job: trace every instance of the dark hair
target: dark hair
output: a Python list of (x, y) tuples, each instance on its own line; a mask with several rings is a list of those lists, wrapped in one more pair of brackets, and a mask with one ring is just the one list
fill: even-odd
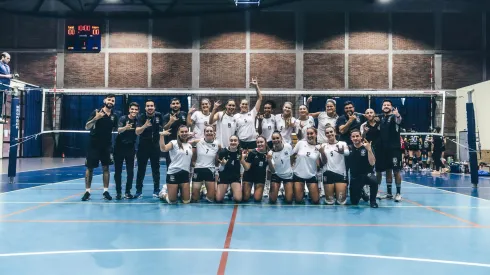
[(267, 100), (264, 104), (264, 106), (267, 105), (271, 105), (271, 109), (275, 109), (277, 106), (275, 102), (271, 100)]
[(180, 104), (180, 99), (174, 97), (174, 98), (171, 99), (171, 103), (175, 101), (178, 101)]
[(353, 105), (354, 106), (353, 102), (349, 100), (344, 102), (344, 107), (348, 105)]
[(132, 106), (138, 107), (139, 110), (139, 104), (135, 102), (131, 102), (129, 105), (129, 108), (134, 107)]
[(384, 99), (382, 103), (383, 105), (385, 102), (389, 102), (393, 107), (393, 105), (392, 101), (388, 99)]
[(155, 101), (152, 99), (146, 99), (145, 104), (146, 107), (146, 103), (151, 102), (155, 105)]
[(314, 127), (308, 127), (306, 131), (310, 130), (308, 129), (313, 129), (316, 135), (317, 133), (318, 135), (318, 132), (316, 128)]
[(357, 132), (357, 134), (358, 132), (360, 136), (361, 134), (361, 133), (359, 129), (356, 128), (350, 131), (350, 135), (352, 135), (352, 134)]
[(267, 153), (270, 149), (268, 146), (267, 141), (267, 140), (264, 136), (260, 135), (258, 136), (257, 136), (256, 140), (260, 138), (264, 140), (265, 145), (265, 149)]
[(104, 97), (107, 98), (114, 98), (117, 96), (115, 94), (111, 93), (108, 94)]

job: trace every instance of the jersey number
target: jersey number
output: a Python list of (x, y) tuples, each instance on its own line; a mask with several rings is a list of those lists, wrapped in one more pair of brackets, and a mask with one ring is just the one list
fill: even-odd
[(188, 155), (188, 150), (186, 150), (186, 155)]
[(309, 157), (311, 153), (312, 152), (307, 152), (306, 156)]
[(269, 124), (268, 129), (269, 130), (271, 130), (271, 126)]
[(247, 121), (248, 120), (244, 119), (244, 123), (247, 123)]
[(330, 152), (331, 157), (333, 157), (333, 151)]
[(209, 149), (206, 149), (206, 155), (209, 151)]
[(228, 128), (231, 128), (231, 123), (228, 123)]

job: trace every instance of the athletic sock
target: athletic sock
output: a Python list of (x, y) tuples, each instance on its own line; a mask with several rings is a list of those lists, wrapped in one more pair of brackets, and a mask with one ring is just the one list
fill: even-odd
[(392, 183), (387, 183), (387, 194), (392, 195)]
[(104, 192), (108, 192), (108, 188), (104, 188)]
[(397, 194), (401, 194), (401, 184), (396, 184), (396, 188), (397, 192), (396, 190)]
[(90, 193), (91, 192), (89, 187), (88, 189), (87, 187), (86, 192)]

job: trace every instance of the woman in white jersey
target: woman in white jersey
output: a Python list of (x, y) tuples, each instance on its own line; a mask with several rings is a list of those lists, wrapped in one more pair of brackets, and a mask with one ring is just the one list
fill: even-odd
[[(322, 144), (327, 142), (327, 138), (325, 134), (325, 131), (326, 127), (330, 125), (335, 127), (336, 123), (337, 120), (339, 116), (336, 112), (336, 101), (333, 99), (327, 99), (325, 107), (326, 111), (322, 112), (310, 113), (309, 115), (313, 117), (318, 119), (318, 143)], [(311, 102), (311, 96), (307, 101)]]
[(225, 105), (226, 110), (218, 112), (218, 110), (221, 105), (220, 101), (214, 102), (214, 107), (210, 116), (209, 120), (209, 124), (212, 125), (216, 122), (216, 138), (219, 144), (223, 148), (227, 148), (229, 145), (229, 140), (230, 136), (235, 135), (237, 127), (236, 119), (235, 114), (236, 103), (233, 99), (229, 99)]
[(205, 137), (204, 130), (206, 126), (210, 125), (209, 123), (211, 103), (209, 99), (205, 98), (201, 100), (201, 111), (196, 111), (195, 107), (190, 109), (187, 118), (187, 126), (191, 127), (194, 134), (194, 139), (201, 139)]
[(242, 190), (240, 182), (240, 164), (242, 156), (239, 150), (239, 138), (235, 135), (231, 135), (229, 139), (229, 147), (223, 147), (219, 152), (217, 156), (217, 160), (220, 165), (218, 169), (219, 171), (219, 179), (217, 187), (216, 198), (216, 202), (222, 202), (226, 194), (228, 188), (231, 184), (231, 188), (234, 201), (238, 203), (242, 201)]
[(249, 151), (257, 147), (256, 140), (257, 136), (255, 124), (257, 113), (259, 112), (262, 101), (262, 95), (256, 78), (252, 78), (251, 86), (256, 89), (257, 96), (257, 100), (255, 105), (253, 109), (249, 111), (249, 102), (245, 99), (242, 100), (240, 104), (240, 113), (235, 115), (236, 119), (237, 130), (237, 136), (239, 137), (240, 145), (241, 149), (249, 150)]
[(273, 101), (266, 101), (263, 108), (264, 109), (264, 113), (258, 116), (257, 119), (257, 128), (258, 134), (263, 136), (266, 138), (268, 147), (272, 148), (273, 145), (272, 140), (272, 135), (275, 130), (276, 132), (276, 124), (275, 117), (276, 116), (272, 115), (272, 110), (275, 109), (276, 105)]
[(290, 102), (286, 102), (283, 104), (282, 113), (280, 114), (276, 114), (275, 117), (276, 125), (276, 129), (281, 132), (282, 137), (284, 143), (287, 143), (292, 145), (292, 138), (291, 136), (294, 131), (295, 133), (295, 127), (296, 119), (292, 116), (292, 112), (293, 104)]
[(217, 164), (216, 157), (220, 147), (215, 139), (215, 132), (213, 126), (207, 126), (204, 130), (204, 138), (193, 142), (195, 145), (193, 162), (195, 162), (192, 186), (192, 202), (199, 202), (200, 198), (202, 184), (205, 184), (206, 190), (206, 200), (210, 202), (214, 202), (215, 196), (215, 172)]
[(242, 152), (242, 158), (241, 163), (245, 171), (243, 175), (242, 185), (243, 201), (247, 202), (250, 198), (251, 194), (252, 186), (254, 186), (254, 202), (261, 202), (263, 194), (266, 177), (266, 171), (268, 164), (267, 158), (268, 148), (266, 143), (266, 139), (262, 136), (256, 138), (257, 148), (250, 151), (244, 150)]
[(190, 203), (190, 181), (189, 176), (192, 157), (193, 156), (192, 145), (188, 143), (189, 133), (188, 126), (182, 125), (178, 128), (177, 139), (171, 141), (165, 145), (164, 136), (171, 133), (168, 131), (162, 131), (160, 138), (160, 150), (163, 152), (169, 152), (171, 163), (167, 172), (166, 183), (167, 187), (165, 192), (163, 187), (159, 195), (161, 199), (165, 199), (169, 204), (173, 204), (177, 202), (179, 188), (181, 191), (182, 203)]
[(347, 144), (342, 141), (337, 141), (334, 126), (327, 126), (326, 131), (327, 142), (320, 145), (323, 147), (322, 154), (323, 162), (326, 163), (323, 168), (323, 181), (325, 193), (325, 199), (327, 204), (331, 205), (335, 204), (334, 193), (336, 194), (336, 200), (338, 204), (343, 205), (346, 203), (347, 176), (345, 161), (345, 157), (349, 155), (349, 149)]
[(320, 165), (320, 146), (318, 146), (316, 141), (317, 131), (314, 127), (309, 127), (306, 132), (307, 140), (298, 141), (293, 150), (293, 156), (295, 156), (295, 161), (293, 171), (294, 192), (295, 196), (295, 202), (299, 203), (303, 202), (304, 190), (305, 183), (306, 184), (309, 192), (310, 199), (313, 204), (319, 204), (320, 196), (318, 186), (318, 181), (316, 177), (317, 172)]
[(291, 159), (293, 150), (291, 145), (283, 142), (281, 134), (279, 131), (275, 131), (272, 135), (272, 139), (273, 145), (271, 150), (269, 151), (268, 156), (269, 168), (272, 173), (269, 200), (270, 203), (276, 203), (281, 183), (284, 184), (285, 192), (285, 202), (289, 204), (292, 203), (293, 197), (293, 173)]
[(305, 140), (307, 139), (306, 134), (306, 130), (311, 127), (315, 127), (315, 122), (313, 117), (309, 115), (308, 108), (306, 105), (300, 105), (299, 108), (299, 116), (296, 120), (295, 126), (296, 128), (296, 132), (298, 140)]

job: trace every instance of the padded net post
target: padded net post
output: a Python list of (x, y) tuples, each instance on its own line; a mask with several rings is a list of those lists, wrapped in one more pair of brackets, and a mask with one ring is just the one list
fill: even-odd
[(468, 102), (466, 103), (467, 123), (468, 138), (469, 155), (469, 159), (471, 179), (471, 183), (476, 186), (479, 180), (478, 173), (477, 153), (476, 138), (476, 126), (474, 106), (472, 100), (471, 93), (474, 91), (470, 91), (468, 94)]

